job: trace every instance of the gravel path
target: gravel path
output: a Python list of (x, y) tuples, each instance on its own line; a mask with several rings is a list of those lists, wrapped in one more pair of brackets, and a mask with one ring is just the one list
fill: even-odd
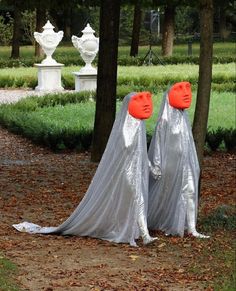
[[(16, 89), (14, 90), (0, 89), (0, 104), (7, 103), (11, 103), (16, 102), (22, 98), (24, 98), (28, 96), (41, 96), (46, 94), (48, 93), (27, 89)], [(73, 91), (63, 90), (65, 91), (60, 91), (60, 93), (65, 92), (75, 92)]]

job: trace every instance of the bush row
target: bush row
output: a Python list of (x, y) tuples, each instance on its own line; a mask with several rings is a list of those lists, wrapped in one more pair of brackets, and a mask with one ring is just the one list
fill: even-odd
[[(178, 56), (166, 57), (153, 57), (152, 62), (153, 65), (164, 64), (168, 65), (173, 64), (185, 64), (183, 63), (198, 64), (199, 62), (199, 56), (188, 56), (176, 55)], [(32, 67), (36, 63), (41, 63), (42, 59), (33, 58), (29, 58), (11, 59), (0, 58), (0, 68), (23, 67)], [(122, 56), (118, 58), (118, 65), (123, 66), (140, 66), (145, 64), (144, 57), (138, 57)], [(78, 56), (62, 56), (60, 55), (56, 57), (57, 62), (64, 64), (66, 66), (80, 66), (84, 65), (83, 60)], [(213, 56), (213, 64), (223, 63), (221, 64), (227, 63), (236, 62), (236, 57), (232, 55), (233, 56)], [(96, 64), (96, 59), (95, 62)]]
[(210, 129), (207, 131), (206, 138), (206, 142), (209, 147), (212, 151), (216, 151), (221, 145), (223, 142), (225, 146), (225, 147), (228, 151), (232, 150), (236, 148), (236, 130), (235, 128), (225, 129), (221, 127), (218, 127), (216, 130)]
[[(16, 103), (10, 105), (6, 104), (0, 106), (0, 123), (14, 133), (20, 134), (32, 140), (33, 142), (47, 146), (54, 150), (73, 149), (87, 150), (90, 146), (92, 138), (93, 123), (93, 119), (95, 107), (95, 103), (87, 101), (94, 96), (95, 92), (77, 92), (75, 93), (49, 94), (39, 97), (33, 96), (22, 99)], [(206, 144), (210, 150), (214, 151), (222, 147), (232, 151), (236, 146), (236, 129), (232, 128), (227, 129), (219, 127), (216, 129), (208, 129), (206, 137)], [(126, 95), (132, 91), (129, 87), (123, 85), (118, 88), (118, 98), (121, 99)], [(148, 130), (148, 143), (150, 142), (152, 133)]]
[(94, 93), (87, 91), (85, 92), (66, 93), (60, 94), (56, 94), (58, 93), (52, 94), (47, 94), (41, 97), (31, 96), (22, 99), (17, 102), (10, 105), (3, 105), (0, 107), (5, 108), (11, 108), (11, 110), (18, 110), (22, 112), (27, 112), (34, 111), (37, 109), (45, 107), (53, 107), (59, 105), (63, 106), (67, 104), (75, 104), (79, 103), (86, 102), (92, 97)]
[(12, 132), (23, 136), (29, 139), (36, 144), (45, 146), (55, 151), (59, 151), (67, 149), (71, 150), (75, 149), (79, 151), (83, 151), (88, 150), (91, 144), (92, 138), (92, 129), (81, 126), (62, 126), (56, 122), (51, 121), (50, 118), (37, 118), (37, 116), (31, 114), (31, 112), (25, 112), (18, 110), (4, 109), (0, 108), (0, 124), (7, 129)]
[[(146, 77), (118, 77), (118, 94), (120, 90), (126, 93), (133, 91), (137, 91), (148, 90), (154, 93), (162, 90), (166, 90), (169, 85), (177, 82), (182, 81), (183, 77), (181, 76), (166, 76), (154, 77), (150, 76)], [(18, 77), (0, 76), (0, 88), (35, 88), (37, 85), (37, 76), (22, 76)], [(226, 91), (231, 92), (236, 90), (236, 84), (234, 81), (234, 77), (229, 75), (229, 76), (222, 74), (216, 74), (212, 79), (212, 90), (219, 92)], [(62, 84), (65, 89), (70, 90), (74, 90), (74, 77), (68, 74), (62, 75)], [(197, 87), (197, 76), (195, 77), (189, 77), (188, 79), (192, 84), (192, 88), (194, 91)]]
[[(67, 149), (76, 149), (81, 151), (88, 150), (90, 147), (92, 139), (92, 127), (81, 126), (77, 127), (73, 125), (69, 126), (62, 126), (51, 121), (50, 118), (37, 118), (28, 111), (20, 110), (20, 106), (16, 109), (9, 108), (5, 109), (1, 105), (0, 110), (0, 124), (12, 132), (28, 138), (37, 144), (43, 145), (48, 147), (55, 151)], [(231, 128), (229, 129), (218, 128), (217, 130), (208, 130), (206, 138), (206, 143), (212, 151), (217, 150), (223, 142), (226, 150), (236, 150), (236, 129)], [(147, 133), (147, 139), (149, 145), (151, 138), (151, 133)], [(27, 110), (29, 110), (28, 106)]]

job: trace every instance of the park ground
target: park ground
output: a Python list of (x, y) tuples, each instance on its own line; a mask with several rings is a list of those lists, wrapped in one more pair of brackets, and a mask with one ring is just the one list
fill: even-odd
[[(93, 238), (33, 235), (18, 232), (10, 225), (27, 220), (45, 226), (54, 226), (59, 224), (67, 218), (82, 198), (96, 170), (97, 164), (90, 162), (89, 153), (82, 153), (68, 152), (57, 154), (47, 149), (36, 146), (25, 139), (0, 128), (0, 210), (0, 259), (8, 259), (16, 265), (17, 269), (11, 272), (8, 279), (18, 286), (20, 290), (46, 291), (90, 290), (234, 290), (227, 286), (234, 266), (233, 232), (224, 228), (209, 228), (210, 239), (202, 240), (187, 236), (183, 238), (171, 237), (166, 237), (160, 232), (152, 233), (160, 238), (152, 245), (143, 247), (142, 242), (138, 240), (139, 248), (133, 248), (126, 244), (115, 244)], [(236, 157), (235, 153), (215, 152), (204, 156), (198, 229), (206, 233), (205, 218), (214, 213), (220, 208), (235, 204), (234, 196), (235, 180), (235, 165)], [(15, 289), (4, 289), (0, 290), (17, 290)]]

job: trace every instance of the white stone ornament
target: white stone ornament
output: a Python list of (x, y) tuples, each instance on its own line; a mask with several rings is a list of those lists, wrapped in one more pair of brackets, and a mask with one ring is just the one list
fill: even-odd
[(79, 72), (79, 73), (88, 74), (96, 74), (97, 72), (96, 68), (94, 68), (91, 64), (95, 57), (98, 52), (99, 46), (99, 38), (95, 37), (94, 35), (94, 31), (88, 23), (84, 30), (82, 30), (83, 35), (79, 38), (76, 36), (72, 36), (72, 42), (75, 48), (79, 51), (81, 56), (85, 63), (85, 65)]
[(60, 41), (62, 40), (64, 33), (63, 31), (56, 32), (53, 30), (54, 26), (50, 23), (49, 19), (46, 24), (43, 26), (43, 30), (44, 29), (42, 33), (36, 32), (34, 32), (34, 36), (37, 42), (39, 43), (46, 55), (46, 59), (43, 60), (41, 64), (50, 65), (59, 64), (51, 57), (54, 52)]
[(35, 90), (38, 91), (45, 91), (49, 92), (54, 91), (60, 91), (64, 90), (61, 84), (61, 69), (64, 65), (56, 62), (52, 57), (52, 55), (64, 35), (63, 31), (55, 32), (53, 31), (54, 26), (48, 20), (43, 29), (44, 29), (42, 33), (34, 32), (34, 36), (37, 42), (39, 43), (46, 55), (46, 58), (39, 64), (34, 64), (34, 66), (38, 68), (38, 84)]

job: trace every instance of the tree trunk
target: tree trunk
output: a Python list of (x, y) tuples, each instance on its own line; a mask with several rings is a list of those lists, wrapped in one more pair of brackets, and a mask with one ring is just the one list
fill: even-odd
[(96, 108), (93, 140), (91, 157), (92, 161), (98, 162), (102, 156), (114, 122), (116, 110), (116, 95), (117, 73), (117, 63), (118, 51), (119, 31), (120, 9), (120, 0), (108, 1), (110, 0), (101, 1), (100, 16), (100, 34), (98, 62), (97, 89), (96, 104)]
[(173, 6), (168, 5), (165, 9), (164, 14), (164, 19), (162, 37), (162, 55), (165, 56), (171, 56), (173, 51), (174, 34), (175, 16), (175, 7)]
[(210, 98), (211, 89), (212, 71), (212, 64), (213, 42), (213, 0), (200, 0), (200, 48), (199, 71), (197, 97), (196, 106), (194, 115), (193, 128), (193, 134), (200, 166), (201, 167), (203, 157), (208, 118)]
[(219, 29), (220, 37), (224, 42), (230, 34), (232, 32), (227, 28), (226, 13), (226, 12), (224, 7), (220, 7), (219, 10), (220, 8), (219, 13), (220, 11), (219, 20)]
[[(44, 7), (40, 6), (39, 5), (36, 9), (36, 32), (42, 32), (43, 30), (43, 26), (45, 25), (46, 21), (46, 9)], [(37, 57), (41, 57), (45, 54), (44, 53), (40, 45), (36, 42), (35, 43), (35, 56)]]
[(20, 47), (21, 29), (21, 8), (20, 3), (22, 1), (14, 1), (14, 17), (13, 32), (12, 45), (11, 58), (16, 59), (20, 57)]
[(69, 7), (65, 8), (64, 13), (64, 40), (69, 41), (71, 40), (71, 7), (67, 6)]
[(135, 4), (134, 13), (133, 24), (132, 35), (131, 48), (130, 52), (130, 56), (134, 56), (134, 58), (137, 54), (138, 56), (139, 40), (141, 25), (142, 12), (141, 10), (139, 1)]

